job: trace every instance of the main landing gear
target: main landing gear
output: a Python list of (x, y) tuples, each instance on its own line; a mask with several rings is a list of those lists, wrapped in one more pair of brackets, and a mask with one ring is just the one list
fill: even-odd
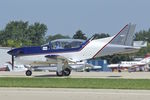
[[(65, 69), (59, 72), (57, 70), (56, 75), (59, 76), (69, 76), (71, 73), (71, 69), (67, 68), (65, 68)], [(30, 70), (28, 70), (25, 72), (26, 76), (31, 76), (32, 75), (32, 71)]]
[(27, 75), (25, 76), (31, 76), (32, 75), (32, 71), (31, 70), (27, 70), (25, 74)]
[(69, 76), (71, 73), (71, 69), (67, 68), (65, 68), (65, 69), (59, 72), (57, 70), (56, 75), (59, 76)]

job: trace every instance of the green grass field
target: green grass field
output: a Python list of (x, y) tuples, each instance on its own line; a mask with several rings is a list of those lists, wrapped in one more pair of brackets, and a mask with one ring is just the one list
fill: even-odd
[(108, 79), (86, 78), (17, 78), (1, 77), (0, 80), (0, 87), (22, 87), (43, 88), (86, 88), (103, 89), (142, 89), (149, 90), (150, 88), (150, 80), (148, 79)]

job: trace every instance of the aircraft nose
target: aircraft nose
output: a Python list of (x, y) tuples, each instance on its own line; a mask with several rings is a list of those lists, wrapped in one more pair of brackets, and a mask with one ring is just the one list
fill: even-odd
[(13, 49), (7, 52), (9, 54), (13, 56), (16, 56), (24, 54), (24, 50), (23, 52), (22, 48), (17, 48)]
[(11, 55), (15, 54), (14, 53), (14, 50), (12, 49), (13, 50), (9, 50), (7, 53)]

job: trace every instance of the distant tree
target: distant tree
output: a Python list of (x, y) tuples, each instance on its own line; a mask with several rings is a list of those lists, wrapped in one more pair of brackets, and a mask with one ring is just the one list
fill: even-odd
[(46, 40), (46, 42), (47, 42), (58, 39), (69, 39), (71, 37), (59, 34), (55, 34), (57, 35), (52, 35), (54, 36), (50, 35), (48, 36)]
[(110, 37), (110, 35), (105, 33), (101, 33), (101, 34), (96, 33), (95, 36), (96, 40), (97, 39), (103, 38)]
[(38, 23), (34, 23), (34, 24), (29, 26), (27, 33), (29, 40), (32, 40), (32, 45), (40, 45), (44, 43), (45, 39), (45, 35), (47, 30), (47, 26), (43, 24)]
[(25, 35), (24, 37), (27, 28), (28, 26), (28, 22), (18, 21), (13, 21), (9, 22), (6, 26), (5, 29), (1, 31), (0, 35), (1, 45), (4, 46), (13, 46), (13, 47), (17, 46), (17, 47), (22, 45), (22, 43), (21, 42), (25, 40)]
[(135, 36), (135, 40), (137, 41), (141, 40), (139, 41), (148, 41), (150, 44), (150, 28), (148, 31), (142, 30), (144, 31), (137, 32)]
[(87, 38), (84, 33), (80, 30), (79, 30), (74, 34), (73, 39), (81, 39), (86, 40)]
[(150, 53), (150, 29), (146, 31), (144, 30), (136, 33), (135, 38), (136, 41), (147, 41), (148, 43), (147, 47), (143, 48), (141, 48), (138, 52), (134, 53), (134, 55), (139, 56), (144, 56), (149, 53)]
[(38, 45), (42, 44), (44, 41), (45, 34), (47, 30), (47, 29), (46, 25), (38, 23), (34, 23), (33, 25), (29, 25), (27, 21), (26, 22), (20, 21), (12, 21), (8, 23), (4, 29), (0, 31), (0, 43), (1, 43), (0, 45), (4, 46), (19, 47), (23, 46)]

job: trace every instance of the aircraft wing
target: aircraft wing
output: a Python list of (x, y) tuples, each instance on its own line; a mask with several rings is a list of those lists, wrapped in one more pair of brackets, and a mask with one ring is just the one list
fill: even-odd
[(57, 55), (47, 55), (44, 57), (46, 57), (48, 61), (53, 60), (59, 60), (64, 61), (73, 62), (75, 61), (71, 61), (73, 60), (67, 58), (63, 56)]
[(59, 62), (63, 63), (67, 61), (67, 62), (71, 63), (69, 62), (74, 63), (73, 61), (65, 57), (58, 55), (47, 55), (45, 56), (46, 60), (44, 61), (35, 61), (31, 64), (34, 66), (49, 66), (51, 64), (58, 64), (58, 62)]

